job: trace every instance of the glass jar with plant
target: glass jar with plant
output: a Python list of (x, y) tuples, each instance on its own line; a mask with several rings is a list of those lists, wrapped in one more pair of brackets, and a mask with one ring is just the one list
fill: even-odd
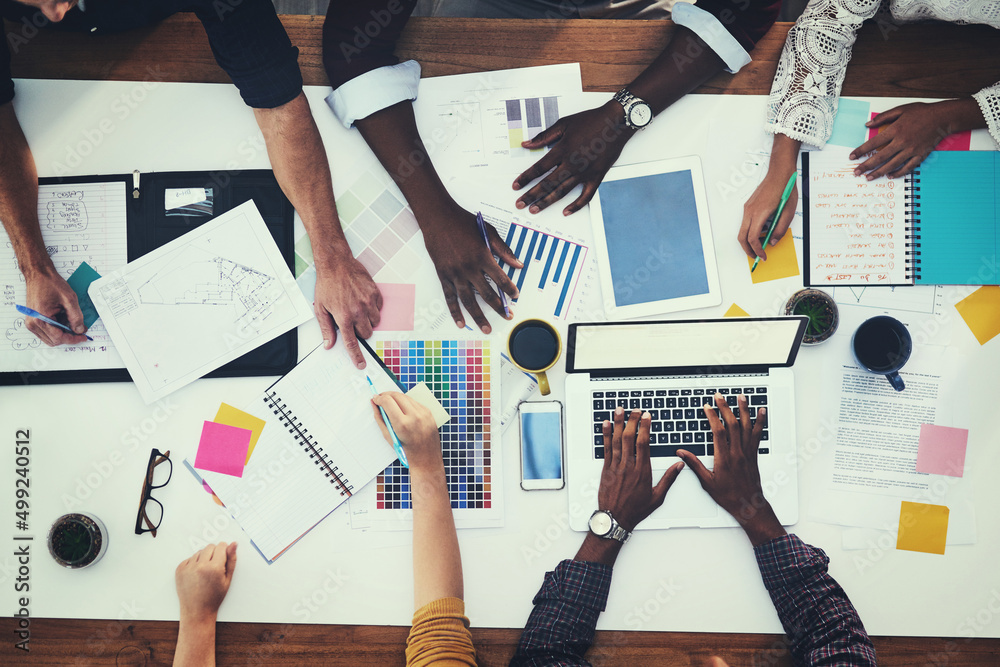
[(73, 513), (64, 515), (55, 521), (49, 533), (47, 542), (50, 554), (62, 566), (73, 569), (84, 568), (98, 561), (107, 550), (107, 529), (98, 517), (85, 513)]
[(809, 318), (803, 337), (803, 344), (808, 345), (818, 344), (828, 339), (836, 332), (839, 322), (839, 313), (836, 303), (831, 296), (822, 290), (812, 289), (803, 289), (792, 295), (786, 303), (785, 308), (785, 314), (803, 316)]

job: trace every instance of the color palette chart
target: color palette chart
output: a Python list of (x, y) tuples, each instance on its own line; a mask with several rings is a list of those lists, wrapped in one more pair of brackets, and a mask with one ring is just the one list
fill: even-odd
[(521, 303), (541, 297), (545, 299), (546, 304), (533, 304), (531, 314), (566, 320), (572, 302), (580, 285), (580, 280), (588, 255), (588, 248), (581, 244), (553, 234), (512, 222), (502, 234), (506, 243), (524, 265), (520, 270), (508, 265), (501, 265), (521, 293), (515, 303)]
[[(492, 527), (503, 525), (499, 449), (499, 422), (492, 405), (499, 404), (499, 383), (494, 382), (500, 368), (495, 346), (490, 340), (469, 338), (436, 340), (374, 340), (374, 349), (407, 390), (419, 382), (425, 382), (452, 418), (439, 431), (451, 502), (457, 525), (461, 527)], [(375, 479), (375, 494), (366, 494), (371, 526), (389, 529), (410, 528), (412, 501), (408, 470), (395, 462)]]
[(554, 124), (559, 118), (558, 97), (548, 97), (504, 100), (509, 142), (512, 158), (531, 152), (539, 152), (544, 149), (534, 149), (530, 151), (521, 147), (521, 142), (532, 139), (543, 130)]

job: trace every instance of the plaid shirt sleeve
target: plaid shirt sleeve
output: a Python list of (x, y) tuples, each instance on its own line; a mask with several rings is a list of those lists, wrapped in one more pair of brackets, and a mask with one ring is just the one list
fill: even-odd
[(796, 665), (822, 665), (828, 667), (876, 666), (876, 659), (874, 647), (854, 607), (845, 592), (827, 572), (829, 559), (822, 550), (805, 544), (796, 535), (786, 535), (754, 548), (763, 581), (769, 593), (790, 643), (790, 651)]
[(520, 667), (554, 667), (590, 665), (583, 657), (593, 640), (598, 617), (605, 608), (610, 589), (613, 568), (603, 564), (565, 559), (553, 571), (546, 573), (542, 586), (533, 599), (534, 605), (510, 665)]

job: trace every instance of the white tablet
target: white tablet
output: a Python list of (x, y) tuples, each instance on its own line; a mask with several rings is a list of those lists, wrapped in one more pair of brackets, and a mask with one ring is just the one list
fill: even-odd
[(609, 318), (632, 318), (719, 305), (722, 301), (701, 165), (698, 157), (691, 156), (613, 167), (608, 173), (590, 205), (605, 311)]

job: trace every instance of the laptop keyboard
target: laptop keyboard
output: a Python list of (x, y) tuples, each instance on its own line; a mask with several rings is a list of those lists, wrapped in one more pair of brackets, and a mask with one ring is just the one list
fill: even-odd
[[(709, 422), (701, 407), (706, 403), (714, 406), (714, 393), (721, 393), (738, 419), (737, 396), (746, 394), (751, 419), (756, 418), (758, 408), (768, 405), (766, 387), (723, 387), (716, 388), (602, 391), (593, 391), (593, 425), (595, 458), (604, 459), (603, 421), (612, 420), (615, 408), (620, 406), (625, 410), (627, 418), (632, 409), (649, 412), (651, 416), (650, 457), (675, 457), (677, 449), (684, 449), (698, 456), (714, 456), (713, 435)], [(758, 452), (762, 455), (770, 454), (767, 445), (768, 430), (765, 426)]]

